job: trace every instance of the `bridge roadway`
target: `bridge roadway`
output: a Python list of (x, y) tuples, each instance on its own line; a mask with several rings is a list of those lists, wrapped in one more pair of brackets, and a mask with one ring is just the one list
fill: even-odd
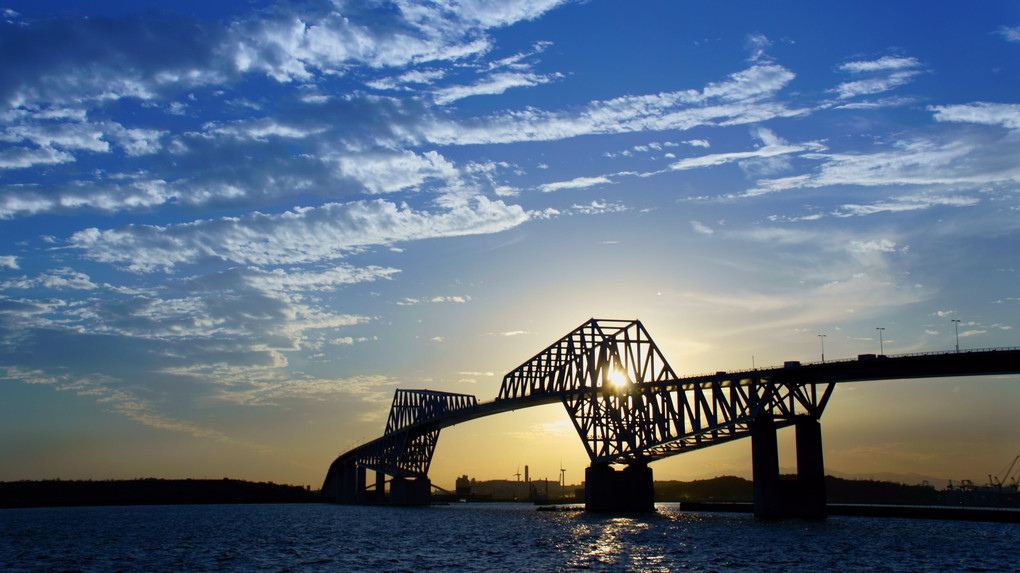
[[(422, 503), (427, 501), (427, 473), (440, 429), (476, 419), (532, 406), (563, 402), (592, 460), (586, 474), (588, 510), (648, 509), (652, 505), (650, 461), (748, 436), (752, 438), (756, 515), (824, 515), (824, 476), (819, 419), (836, 383), (1020, 373), (1020, 348), (1013, 348), (889, 356), (862, 355), (855, 359), (811, 363), (787, 362), (784, 366), (677, 378), (638, 321), (591, 320), (505, 376), (498, 398), (480, 405), (473, 396), (425, 391), (397, 391), (385, 435), (339, 456), (331, 466), (322, 489), (326, 496), (344, 503), (381, 502), (386, 474), (392, 477), (390, 503)], [(779, 480), (776, 429), (790, 426), (797, 428), (798, 480)], [(366, 492), (364, 469), (376, 471), (375, 492)], [(623, 372), (622, 384), (611, 384), (613, 372)], [(625, 471), (615, 473), (609, 464), (627, 464)]]

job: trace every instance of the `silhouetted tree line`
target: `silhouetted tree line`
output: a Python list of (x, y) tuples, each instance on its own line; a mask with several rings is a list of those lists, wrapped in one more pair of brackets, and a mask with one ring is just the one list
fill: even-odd
[(831, 503), (862, 503), (885, 504), (922, 505), (932, 505), (938, 503), (938, 493), (932, 485), (908, 485), (885, 481), (867, 480), (848, 480), (826, 475), (826, 487), (827, 501)]
[(138, 505), (244, 503), (293, 503), (317, 501), (315, 494), (302, 486), (281, 485), (270, 482), (250, 482), (225, 478), (220, 480), (200, 479), (173, 480), (150, 478), (134, 480), (79, 481), (56, 480), (0, 482), (0, 507), (47, 507), (101, 505)]
[(753, 500), (753, 487), (751, 481), (736, 476), (722, 476), (716, 478), (686, 482), (682, 481), (654, 481), (655, 501), (705, 501), (728, 502), (749, 502)]
[[(827, 501), (833, 503), (897, 504), (910, 505), (929, 505), (937, 503), (937, 491), (930, 485), (908, 485), (885, 481), (865, 480), (851, 480), (830, 476), (825, 477)], [(688, 482), (678, 481), (658, 481), (654, 483), (655, 497), (657, 501), (738, 502), (753, 502), (753, 483), (749, 480), (733, 476), (723, 476), (715, 478)]]

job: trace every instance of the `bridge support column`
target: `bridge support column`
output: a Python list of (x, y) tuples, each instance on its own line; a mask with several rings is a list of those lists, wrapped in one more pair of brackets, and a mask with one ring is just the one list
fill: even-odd
[(590, 465), (585, 472), (585, 507), (587, 511), (608, 512), (654, 511), (654, 496), (652, 470), (647, 464), (631, 464), (620, 472), (608, 465)]
[(775, 423), (771, 413), (764, 413), (750, 423), (750, 427), (752, 447), (752, 460), (754, 511), (755, 516), (762, 517), (780, 516), (782, 512), (779, 479), (778, 449)]
[(431, 481), (427, 478), (414, 478), (394, 477), (391, 482), (389, 503), (392, 505), (405, 505), (410, 506), (429, 505), (431, 501)]
[(386, 475), (378, 470), (375, 474), (375, 503), (384, 504), (386, 500), (385, 493), (385, 479)]
[(356, 475), (357, 469), (357, 464), (353, 462), (349, 462), (343, 465), (341, 471), (337, 472), (337, 485), (336, 490), (337, 494), (336, 498), (338, 503), (347, 504), (353, 504), (357, 503)]
[(818, 518), (823, 518), (827, 516), (826, 501), (826, 496), (821, 427), (819, 420), (810, 416), (799, 416), (795, 423), (797, 458), (798, 469), (796, 501), (792, 503), (801, 517)]
[(776, 425), (772, 415), (768, 412), (751, 423), (754, 502), (754, 512), (757, 517), (790, 517), (823, 518), (827, 515), (820, 423), (817, 419), (809, 416), (798, 416), (794, 423), (796, 434), (797, 460), (797, 476), (793, 479), (780, 479), (776, 433)]
[(357, 466), (355, 472), (355, 491), (356, 503), (363, 504), (367, 502), (367, 469), (362, 466)]

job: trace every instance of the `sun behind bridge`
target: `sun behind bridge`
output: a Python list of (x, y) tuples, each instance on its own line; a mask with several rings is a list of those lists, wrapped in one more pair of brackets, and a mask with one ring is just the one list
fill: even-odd
[(608, 373), (608, 381), (613, 387), (622, 388), (629, 384), (629, 378), (625, 372), (614, 368)]

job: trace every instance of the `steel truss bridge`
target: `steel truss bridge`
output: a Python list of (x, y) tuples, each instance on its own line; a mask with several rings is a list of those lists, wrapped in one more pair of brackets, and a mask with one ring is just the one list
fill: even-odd
[[(858, 359), (806, 364), (788, 362), (782, 367), (679, 377), (639, 321), (590, 319), (504, 376), (497, 398), (481, 404), (474, 396), (426, 390), (396, 390), (383, 436), (340, 455), (330, 467), (322, 488), (323, 496), (341, 503), (382, 503), (386, 476), (391, 476), (390, 503), (428, 504), (428, 472), (441, 429), (478, 418), (542, 404), (562, 402), (585, 447), (591, 464), (586, 473), (588, 509), (650, 509), (652, 505), (650, 461), (751, 436), (757, 515), (824, 515), (824, 487), (819, 420), (837, 382), (1020, 373), (1020, 348), (894, 356), (861, 355)], [(778, 428), (797, 427), (798, 483), (780, 483), (775, 433)], [(365, 469), (376, 472), (375, 486), (366, 483)], [(614, 474), (610, 464), (629, 466)]]

